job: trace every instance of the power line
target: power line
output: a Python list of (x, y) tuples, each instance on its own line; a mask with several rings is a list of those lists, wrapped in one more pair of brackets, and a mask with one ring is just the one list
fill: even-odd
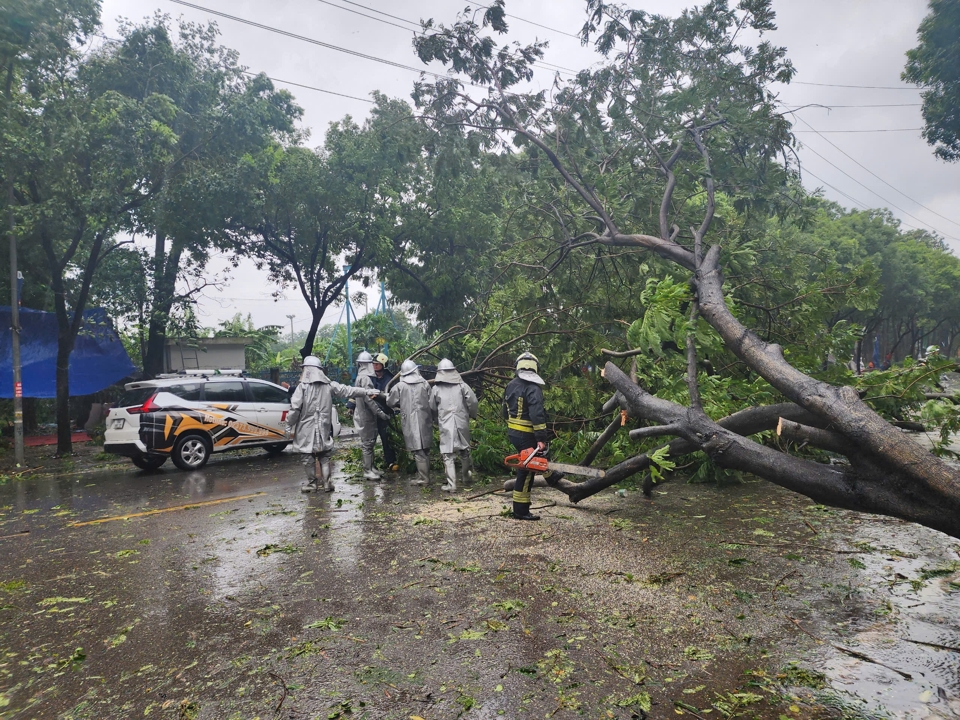
[[(945, 216), (926, 206), (922, 203), (909, 196), (872, 171), (847, 153), (843, 149), (836, 145), (827, 138), (823, 137), (824, 140), (842, 154), (872, 176), (915, 204), (933, 214), (959, 227), (960, 223)], [(816, 130), (813, 126), (801, 118), (797, 118), (819, 136), (821, 132)]]
[(350, 0), (341, 0), (346, 4), (353, 5), (378, 14), (403, 22), (414, 24), (419, 28), (420, 27), (419, 23), (414, 23), (401, 17), (395, 16), (377, 9), (354, 2)]
[[(579, 40), (581, 39), (578, 35), (554, 28), (529, 20), (520, 17), (515, 15), (506, 14), (507, 17), (511, 17), (516, 20), (535, 26), (566, 36)], [(490, 6), (486, 6), (478, 3), (472, 3), (480, 8), (486, 9), (490, 9)]]
[(812, 107), (815, 108), (834, 109), (843, 108), (877, 108), (900, 107), (921, 107), (923, 103), (903, 103), (899, 104), (875, 104), (853, 105), (840, 105), (828, 104), (822, 105), (818, 104), (798, 106), (793, 108), (788, 108), (791, 110), (798, 110)]
[[(420, 23), (378, 11), (372, 8), (354, 3), (347, 0), (342, 1), (405, 23), (414, 26), (413, 28), (408, 28), (393, 22), (344, 7), (328, 0), (314, 0), (320, 3), (352, 13), (379, 22), (383, 23), (402, 30), (415, 32), (421, 29)], [(541, 60), (532, 64), (538, 67), (544, 67), (544, 69), (555, 69), (567, 72), (572, 74), (576, 74), (575, 70), (570, 69)]]
[[(414, 31), (414, 29), (405, 27), (381, 18), (374, 17), (358, 11), (338, 5), (328, 0), (314, 0), (316, 1), (329, 6), (333, 7), (379, 22), (399, 28), (405, 31)], [(411, 22), (397, 18), (404, 22)]]
[(181, 0), (170, 0), (170, 2), (228, 19), (244, 24), (322, 47), (401, 69), (432, 76), (439, 79), (447, 79), (447, 76), (442, 75), (396, 62), (327, 43), (249, 20), (225, 13), (213, 10)]
[[(806, 169), (802, 169), (804, 173), (812, 177), (824, 185), (830, 188), (850, 201), (855, 205), (859, 206), (861, 210), (869, 211), (870, 209), (867, 205), (859, 201), (855, 198), (819, 177), (813, 173)], [(901, 220), (900, 223), (908, 228), (918, 230), (924, 230)]]
[(169, 0), (170, 2), (228, 19), (244, 24), (322, 47), (383, 64), (421, 74), (429, 75), (438, 79), (449, 79), (449, 76), (436, 73), (422, 68), (418, 68), (335, 45), (246, 19), (190, 3), (183, 0)]
[(913, 215), (876, 192), (833, 163), (822, 155), (808, 146), (804, 146), (806, 150), (811, 152), (829, 165), (860, 186), (877, 197), (889, 206), (897, 210), (943, 236), (956, 241), (960, 241), (960, 239), (953, 237), (942, 232), (932, 225)]
[(850, 85), (823, 83), (796, 81), (792, 81), (788, 84), (795, 85), (803, 85), (825, 87), (832, 87), (856, 89), (869, 89), (888, 90), (911, 91), (918, 92), (919, 88), (888, 86), (874, 86)]
[[(794, 133), (812, 132), (833, 133), (867, 133), (890, 132), (913, 132), (922, 131), (924, 128), (895, 128), (893, 129), (880, 129), (848, 130), (826, 130), (822, 131), (804, 130), (793, 130)], [(170, 0), (175, 2), (178, 0)]]
[[(319, 92), (342, 97), (355, 100), (373, 104), (375, 102), (367, 98), (363, 98), (346, 94), (315, 87), (291, 81), (276, 78), (264, 75), (271, 81), (299, 87)], [(259, 74), (248, 71), (241, 71), (246, 75), (254, 77)]]

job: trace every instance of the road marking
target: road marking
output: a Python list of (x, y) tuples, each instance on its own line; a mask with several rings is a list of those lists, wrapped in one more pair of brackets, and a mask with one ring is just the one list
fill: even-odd
[(66, 527), (80, 527), (109, 522), (144, 517), (169, 512), (192, 509), (206, 506), (242, 500), (264, 495), (267, 493), (263, 492), (256, 492), (256, 493), (188, 504), (128, 514), (96, 519), (88, 521), (69, 523)]

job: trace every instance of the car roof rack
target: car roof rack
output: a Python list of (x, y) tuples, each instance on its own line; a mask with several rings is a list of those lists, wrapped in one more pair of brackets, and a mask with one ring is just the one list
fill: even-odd
[(192, 369), (180, 370), (174, 373), (164, 373), (156, 375), (156, 379), (171, 379), (193, 377), (207, 379), (220, 376), (245, 377), (245, 370), (241, 368), (222, 368), (218, 369)]

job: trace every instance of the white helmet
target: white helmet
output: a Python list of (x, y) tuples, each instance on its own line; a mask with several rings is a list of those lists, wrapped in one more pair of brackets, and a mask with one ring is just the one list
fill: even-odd
[(448, 359), (444, 358), (438, 363), (435, 381), (439, 383), (448, 383), (455, 384), (461, 381), (460, 375), (456, 370), (454, 364)]
[(926, 355), (937, 354), (940, 352), (940, 346), (936, 345), (929, 345), (926, 349)]
[(373, 359), (372, 355), (366, 351), (362, 351), (357, 358), (357, 363), (372, 363)]
[(321, 367), (321, 363), (318, 357), (310, 355), (304, 358), (302, 362), (302, 367)]
[(417, 371), (418, 365), (411, 359), (406, 359), (402, 364), (400, 369), (401, 375), (408, 375), (412, 373)]
[(389, 362), (389, 358), (386, 354), (381, 352), (376, 356), (373, 361), (380, 364), (385, 366)]

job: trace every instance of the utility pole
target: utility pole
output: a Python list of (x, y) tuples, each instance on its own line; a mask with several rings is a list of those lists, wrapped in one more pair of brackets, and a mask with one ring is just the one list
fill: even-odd
[(11, 310), (11, 327), (12, 357), (14, 392), (14, 433), (15, 461), (18, 466), (25, 464), (24, 449), (21, 359), (20, 346), (19, 303), (20, 304), (17, 262), (17, 254), (14, 213), (14, 194), (12, 180), (8, 186), (9, 250), (10, 258)]
[(296, 315), (292, 314), (289, 314), (285, 316), (290, 320), (291, 330), (290, 341), (292, 345), (294, 341), (294, 326), (293, 321)]

